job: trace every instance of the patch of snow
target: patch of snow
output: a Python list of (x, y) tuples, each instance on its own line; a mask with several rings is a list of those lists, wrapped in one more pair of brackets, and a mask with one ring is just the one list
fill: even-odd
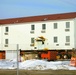
[[(27, 60), (23, 62), (19, 62), (19, 69), (32, 70), (48, 70), (46, 69), (59, 70), (61, 69), (66, 70), (76, 70), (76, 67), (70, 66), (70, 61), (51, 61), (49, 62), (45, 60), (41, 60), (33, 59), (31, 60)], [(12, 60), (0, 60), (0, 69), (16, 69), (17, 67), (17, 63), (16, 59)]]

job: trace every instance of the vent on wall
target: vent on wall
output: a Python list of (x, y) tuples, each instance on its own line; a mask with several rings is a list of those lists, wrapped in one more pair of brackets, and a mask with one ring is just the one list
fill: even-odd
[(59, 44), (56, 44), (56, 46), (59, 46)]
[(34, 47), (34, 49), (37, 49), (37, 47)]
[(65, 43), (66, 46), (70, 45), (70, 43)]
[(47, 31), (43, 30), (42, 29), (41, 33), (45, 33)]
[(70, 29), (65, 29), (65, 31), (70, 31)]
[(4, 45), (4, 47), (8, 47), (8, 45)]
[(8, 35), (8, 33), (3, 33), (6, 35)]
[(34, 33), (34, 31), (30, 31), (30, 33)]

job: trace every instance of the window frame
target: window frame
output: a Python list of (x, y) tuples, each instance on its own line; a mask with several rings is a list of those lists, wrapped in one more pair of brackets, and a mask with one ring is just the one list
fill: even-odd
[(54, 23), (54, 29), (57, 29), (58, 27), (58, 23)]
[(5, 39), (5, 44), (8, 44), (9, 42), (9, 40), (7, 39)]
[(70, 28), (70, 22), (66, 22), (66, 28)]
[(66, 42), (69, 43), (70, 41), (70, 36), (66, 36)]
[(31, 30), (35, 30), (35, 25), (31, 25)]
[(35, 41), (33, 40), (35, 40), (32, 36), (31, 41), (32, 45)]
[(5, 32), (9, 32), (9, 27), (5, 27)]
[(54, 36), (53, 40), (54, 38), (54, 43), (57, 43), (58, 42), (58, 38), (59, 37), (55, 36)]
[(46, 24), (42, 24), (42, 30), (46, 30)]

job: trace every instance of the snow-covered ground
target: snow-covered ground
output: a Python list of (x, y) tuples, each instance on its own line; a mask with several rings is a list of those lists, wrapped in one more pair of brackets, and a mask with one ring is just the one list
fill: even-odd
[[(19, 69), (32, 70), (44, 70), (48, 69), (57, 70), (61, 69), (66, 70), (76, 70), (76, 67), (70, 66), (70, 61), (51, 61), (49, 62), (45, 60), (41, 60), (33, 59), (31, 60), (27, 60), (23, 62), (19, 62)], [(0, 60), (0, 69), (16, 69), (17, 67), (17, 62), (14, 60)]]

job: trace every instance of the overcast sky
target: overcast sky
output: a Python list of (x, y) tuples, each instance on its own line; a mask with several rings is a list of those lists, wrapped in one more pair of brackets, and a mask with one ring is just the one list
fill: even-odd
[(32, 16), (42, 15), (51, 14), (61, 13), (72, 12), (76, 12), (76, 0), (0, 0), (0, 19), (13, 18), (21, 17)]

